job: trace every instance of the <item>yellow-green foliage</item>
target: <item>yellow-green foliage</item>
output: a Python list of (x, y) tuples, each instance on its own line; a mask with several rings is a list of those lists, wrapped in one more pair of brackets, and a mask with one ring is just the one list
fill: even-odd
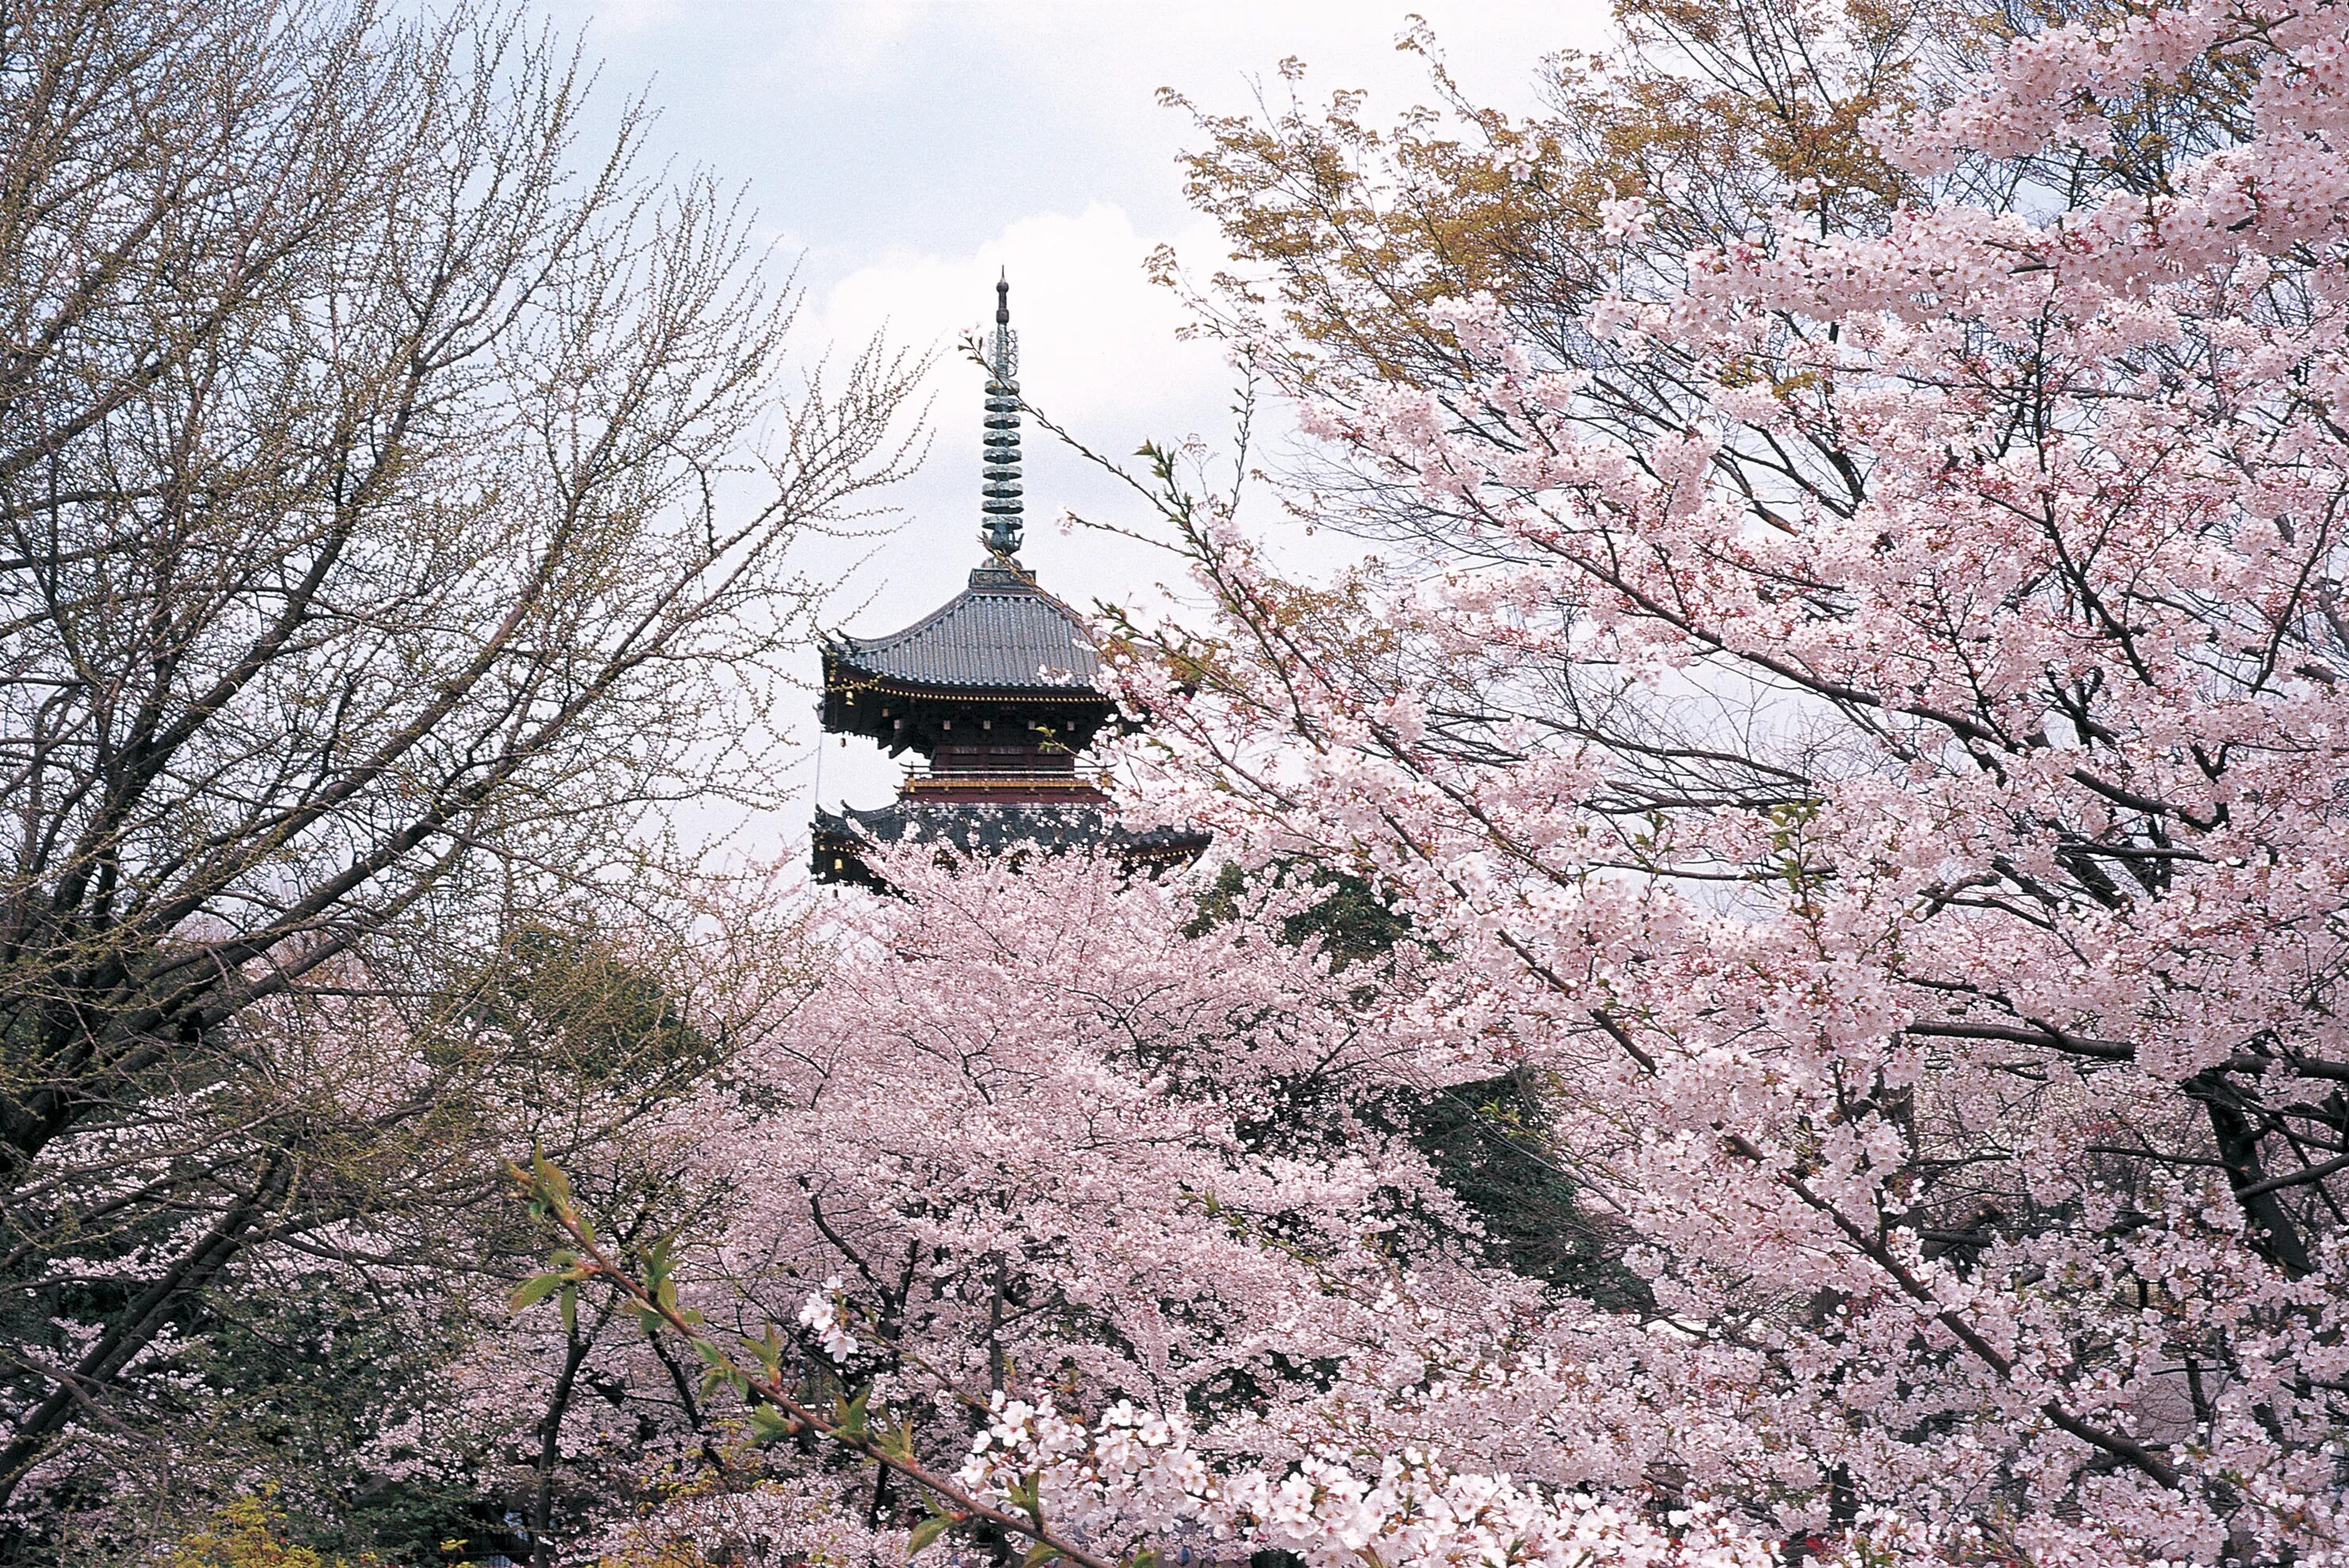
[(314, 1550), (285, 1542), (282, 1532), (286, 1515), (273, 1506), (267, 1496), (237, 1498), (218, 1510), (206, 1528), (181, 1540), (166, 1561), (167, 1568), (348, 1568), (345, 1559), (326, 1560)]

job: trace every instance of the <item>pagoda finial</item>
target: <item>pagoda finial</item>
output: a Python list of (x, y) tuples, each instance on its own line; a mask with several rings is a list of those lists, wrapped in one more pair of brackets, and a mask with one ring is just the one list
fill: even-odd
[(981, 541), (991, 554), (1009, 561), (1021, 546), (1022, 532), (1017, 337), (1009, 326), (1008, 274), (999, 276), (994, 331), (988, 341), (986, 358), (988, 373), (984, 425), (984, 473)]

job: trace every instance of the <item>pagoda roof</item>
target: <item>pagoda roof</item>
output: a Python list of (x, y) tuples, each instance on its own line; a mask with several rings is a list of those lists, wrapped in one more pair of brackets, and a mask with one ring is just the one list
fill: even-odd
[(1098, 691), (1099, 657), (1077, 612), (1038, 586), (1031, 573), (997, 559), (972, 571), (967, 589), (919, 621), (895, 633), (868, 639), (835, 634), (825, 641), (831, 662), (868, 677), (916, 686), (1061, 694)]

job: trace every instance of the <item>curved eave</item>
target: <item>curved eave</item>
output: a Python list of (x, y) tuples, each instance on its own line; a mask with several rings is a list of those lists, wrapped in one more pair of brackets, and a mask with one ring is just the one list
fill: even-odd
[(1079, 683), (989, 686), (921, 682), (861, 667), (828, 651), (824, 660), (823, 678), (826, 695), (872, 692), (883, 696), (943, 702), (980, 702), (999, 704), (1057, 704), (1110, 706), (1112, 700), (1096, 687)]
[(1083, 685), (985, 686), (922, 682), (858, 667), (828, 647), (823, 661), (823, 691), (820, 705), (822, 727), (828, 733), (854, 734), (873, 740), (895, 753), (909, 748), (925, 752), (955, 722), (1000, 721), (1008, 727), (1042, 730), (1073, 750), (1081, 750), (1115, 714), (1115, 703), (1098, 689)]

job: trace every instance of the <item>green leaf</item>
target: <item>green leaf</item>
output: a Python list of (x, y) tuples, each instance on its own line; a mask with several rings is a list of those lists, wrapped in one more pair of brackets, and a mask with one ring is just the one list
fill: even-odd
[(918, 1553), (933, 1544), (958, 1522), (954, 1515), (940, 1515), (923, 1521), (915, 1527), (910, 1535), (907, 1549), (909, 1556)]
[(755, 1439), (760, 1442), (771, 1442), (795, 1435), (798, 1429), (798, 1422), (776, 1406), (761, 1404), (752, 1407), (750, 1418)]
[(865, 1438), (867, 1426), (867, 1408), (873, 1387), (869, 1384), (844, 1405), (836, 1404), (838, 1423), (841, 1435), (852, 1441)]
[(533, 1149), (533, 1170), (540, 1187), (555, 1203), (559, 1209), (567, 1209), (572, 1203), (572, 1192), (566, 1175), (557, 1167), (544, 1158), (543, 1151)]
[(564, 1284), (562, 1274), (550, 1272), (538, 1274), (526, 1281), (512, 1293), (509, 1302), (509, 1312), (519, 1313), (534, 1305)]
[(1040, 1472), (1029, 1472), (1007, 1489), (1007, 1496), (1018, 1507), (1028, 1514), (1040, 1532), (1045, 1528), (1044, 1516), (1040, 1505)]
[(560, 1292), (559, 1300), (561, 1318), (566, 1336), (575, 1335), (578, 1291), (575, 1284), (565, 1284)]
[(723, 1386), (730, 1386), (740, 1392), (748, 1394), (749, 1380), (719, 1346), (708, 1339), (695, 1338), (691, 1343), (707, 1366), (700, 1386), (705, 1394)]
[(1030, 1550), (1023, 1560), (1022, 1568), (1040, 1568), (1060, 1557), (1061, 1553), (1058, 1549), (1046, 1542), (1037, 1542)]
[(1159, 1568), (1160, 1560), (1155, 1548), (1144, 1545), (1125, 1561), (1124, 1568)]

